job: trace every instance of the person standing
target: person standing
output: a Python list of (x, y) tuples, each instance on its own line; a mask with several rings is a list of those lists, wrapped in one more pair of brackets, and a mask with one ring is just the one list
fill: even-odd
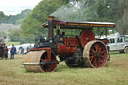
[(25, 50), (27, 50), (26, 55), (32, 47), (30, 44), (28, 47), (27, 45), (27, 49)]
[(8, 49), (6, 45), (4, 48), (4, 56), (7, 61), (8, 55)]
[(29, 51), (29, 47), (28, 45), (26, 51), (27, 49), (27, 54)]
[(24, 55), (24, 48), (22, 46), (21, 50), (21, 54)]
[(11, 55), (10, 58), (11, 59), (9, 60), (14, 59), (14, 55), (16, 51), (16, 49), (13, 43), (10, 51)]

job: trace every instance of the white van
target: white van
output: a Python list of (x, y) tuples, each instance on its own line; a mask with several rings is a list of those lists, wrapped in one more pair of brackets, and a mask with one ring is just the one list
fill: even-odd
[(120, 35), (122, 36), (108, 37), (106, 38), (109, 39), (109, 43), (107, 45), (108, 49), (110, 52), (113, 51), (119, 51), (121, 53), (128, 53), (128, 35)]

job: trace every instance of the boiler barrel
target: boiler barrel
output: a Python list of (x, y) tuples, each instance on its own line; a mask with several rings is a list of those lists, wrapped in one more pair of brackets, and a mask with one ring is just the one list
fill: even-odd
[(72, 47), (64, 45), (58, 44), (58, 54), (60, 55), (64, 55), (62, 56), (67, 55), (68, 55), (72, 54), (76, 52), (76, 47), (73, 47), (72, 45)]

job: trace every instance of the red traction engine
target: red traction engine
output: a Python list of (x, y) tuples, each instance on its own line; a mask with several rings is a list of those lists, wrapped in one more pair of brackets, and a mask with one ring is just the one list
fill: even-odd
[[(48, 40), (41, 38), (40, 38), (37, 40), (36, 40), (34, 48), (30, 49), (30, 51), (26, 56), (23, 64), (26, 70), (30, 72), (50, 72), (54, 71), (57, 66), (58, 63), (62, 61), (65, 61), (66, 65), (70, 67), (82, 67), (86, 66), (96, 68), (105, 66), (107, 62), (108, 56), (108, 52), (106, 46), (106, 45), (108, 41), (107, 39), (96, 39), (94, 34), (93, 32), (93, 28), (94, 30), (97, 26), (99, 29), (105, 28), (105, 29), (107, 33), (107, 28), (114, 28), (116, 24), (112, 23), (94, 22), (70, 22), (54, 20), (54, 16), (49, 16), (48, 18), (48, 22), (43, 25), (44, 28), (48, 28)], [(77, 35), (71, 36), (67, 36), (68, 32), (68, 30), (78, 30), (72, 34), (76, 34)], [(61, 31), (65, 31), (66, 29), (67, 35), (65, 32), (61, 32)], [(56, 32), (56, 33), (53, 32), (57, 31)], [(56, 58), (59, 57), (59, 59)], [(79, 30), (79, 34), (78, 32)]]

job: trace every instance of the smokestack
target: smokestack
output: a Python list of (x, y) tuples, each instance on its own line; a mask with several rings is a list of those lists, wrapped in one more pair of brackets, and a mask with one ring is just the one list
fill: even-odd
[(52, 42), (53, 38), (53, 34), (54, 22), (54, 16), (48, 16), (48, 37), (50, 42)]

